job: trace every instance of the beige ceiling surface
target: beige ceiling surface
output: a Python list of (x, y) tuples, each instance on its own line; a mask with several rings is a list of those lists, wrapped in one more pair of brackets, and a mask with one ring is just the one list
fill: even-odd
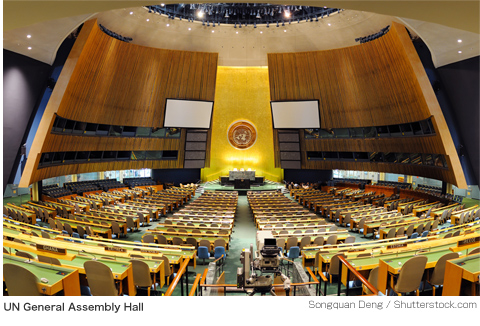
[[(4, 1), (4, 48), (33, 58), (49, 64), (53, 63), (58, 48), (66, 36), (84, 21), (95, 16), (100, 23), (116, 33), (133, 38), (133, 43), (146, 46), (170, 49), (215, 52), (219, 53), (219, 65), (234, 66), (265, 66), (268, 52), (295, 52), (331, 49), (355, 45), (355, 38), (375, 33), (393, 21), (397, 21), (406, 25), (410, 31), (422, 38), (430, 49), (435, 65), (440, 66), (479, 55), (478, 12), (478, 1), (465, 1), (455, 2), (455, 6), (462, 11), (476, 7), (475, 14), (467, 13), (462, 20), (457, 19), (457, 10), (446, 10), (448, 1), (423, 1), (417, 2), (403, 1), (327, 1), (320, 3), (316, 1), (289, 1), (294, 3), (346, 8), (375, 8), (375, 12), (392, 13), (396, 16), (383, 15), (367, 11), (346, 10), (317, 22), (306, 22), (287, 24), (278, 28), (273, 25), (268, 28), (261, 26), (255, 29), (251, 26), (236, 29), (231, 26), (206, 27), (198, 23), (189, 23), (185, 21), (171, 20), (156, 14), (150, 14), (143, 8), (108, 10), (112, 8), (123, 8), (160, 2), (141, 1)], [(39, 9), (18, 11), (18, 3), (23, 3), (24, 7)], [(425, 21), (416, 19), (421, 12)], [(13, 20), (9, 18), (13, 15), (19, 19)], [(29, 17), (33, 10), (36, 17)], [(447, 19), (443, 19), (446, 13), (450, 13)], [(27, 40), (26, 34), (33, 36)], [(439, 24), (437, 20), (442, 20), (443, 24)]]

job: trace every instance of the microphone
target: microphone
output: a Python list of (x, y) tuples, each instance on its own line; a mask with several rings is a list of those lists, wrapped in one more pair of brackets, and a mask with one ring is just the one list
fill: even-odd
[(80, 252), (79, 250), (79, 253), (83, 253), (93, 256), (93, 259), (91, 260), (97, 260), (96, 256), (92, 253), (86, 252), (85, 250), (81, 250)]

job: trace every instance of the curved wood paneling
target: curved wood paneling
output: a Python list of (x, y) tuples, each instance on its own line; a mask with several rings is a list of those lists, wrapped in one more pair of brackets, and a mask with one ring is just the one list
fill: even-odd
[(105, 34), (95, 24), (83, 50), (58, 109), (58, 115), (68, 119), (97, 123), (150, 127), (163, 127), (164, 111), (166, 98), (192, 99), (214, 101), (216, 71), (218, 55), (214, 53), (203, 53), (157, 49), (139, 46), (120, 41)]
[[(390, 31), (382, 37), (370, 42), (347, 48), (331, 50), (300, 53), (268, 54), (271, 101), (292, 100), (319, 100), (319, 111), (321, 122), (321, 128), (348, 128), (393, 125), (418, 121), (431, 117), (436, 134), (431, 136), (365, 139), (352, 138), (344, 139), (305, 139), (301, 130), (302, 169), (340, 169), (387, 172), (421, 176), (447, 181), (462, 188), (466, 186), (466, 181), (442, 113), (422, 65), (404, 27), (393, 22)], [(379, 163), (342, 162), (334, 161), (307, 161), (306, 151), (392, 152), (441, 154), (445, 156), (449, 169), (442, 169), (425, 166)], [(275, 133), (275, 164), (279, 167), (278, 133)]]
[(352, 47), (332, 50), (301, 53), (268, 54), (271, 97), (272, 101), (291, 100), (304, 100), (319, 99), (321, 128), (335, 128), (377, 126), (419, 121), (428, 118), (430, 114), (412, 68), (395, 32), (390, 31), (384, 36), (374, 41)]
[(445, 151), (441, 145), (440, 137), (436, 136), (405, 137), (378, 139), (304, 139), (305, 147), (305, 151), (343, 151), (372, 152), (386, 152), (409, 153), (446, 154)]
[[(78, 121), (112, 125), (121, 125), (143, 127), (163, 127), (166, 98), (175, 98), (214, 101), (218, 54), (157, 49), (130, 44), (113, 38), (102, 32), (97, 25), (96, 20), (86, 22), (69, 57), (52, 96), (55, 101), (50, 100), (39, 128), (42, 132), (36, 135), (26, 170), (22, 176), (21, 185), (25, 187), (34, 182), (55, 176), (99, 171), (148, 168), (183, 168), (185, 141), (185, 130), (180, 138), (143, 138), (59, 135), (50, 133), (56, 114), (65, 118)], [(40, 153), (70, 151), (127, 151), (129, 150), (174, 150), (178, 151), (177, 160), (153, 161), (123, 161), (96, 163), (70, 164), (37, 169)]]

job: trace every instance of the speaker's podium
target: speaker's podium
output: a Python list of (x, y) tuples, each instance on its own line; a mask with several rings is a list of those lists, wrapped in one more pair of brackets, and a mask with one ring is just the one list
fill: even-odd
[(250, 180), (248, 179), (235, 179), (234, 182), (234, 189), (250, 189)]

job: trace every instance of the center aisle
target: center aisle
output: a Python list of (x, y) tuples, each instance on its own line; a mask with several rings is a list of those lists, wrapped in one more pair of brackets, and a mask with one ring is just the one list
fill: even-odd
[(252, 216), (246, 195), (238, 196), (237, 210), (235, 218), (235, 222), (225, 265), (224, 269), (225, 273), (225, 280), (227, 284), (236, 284), (237, 280), (237, 268), (242, 266), (240, 259), (240, 253), (245, 248), (249, 248), (251, 243), (255, 246), (256, 231), (257, 230), (253, 222)]

